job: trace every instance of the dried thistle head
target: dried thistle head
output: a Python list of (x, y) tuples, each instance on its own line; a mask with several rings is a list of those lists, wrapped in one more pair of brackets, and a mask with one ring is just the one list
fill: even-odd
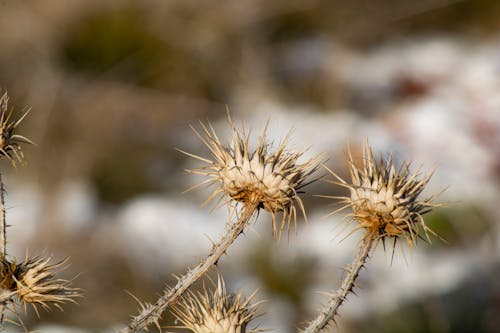
[(70, 287), (70, 281), (54, 277), (58, 272), (63, 269), (66, 262), (65, 260), (54, 264), (48, 264), (52, 257), (32, 257), (19, 264), (14, 262), (6, 264), (8, 275), (3, 276), (3, 288), (8, 289), (16, 295), (25, 305), (31, 304), (38, 314), (38, 305), (48, 311), (52, 305), (62, 310), (61, 305), (68, 302), (75, 302), (75, 298), (80, 296), (79, 289)]
[(7, 157), (15, 167), (15, 161), (22, 162), (24, 158), (24, 155), (21, 149), (20, 143), (34, 144), (32, 141), (22, 135), (16, 134), (14, 132), (29, 112), (29, 108), (18, 120), (12, 120), (12, 108), (9, 112), (8, 107), (9, 98), (6, 92), (0, 97), (0, 157)]
[(391, 157), (387, 160), (381, 159), (377, 162), (367, 141), (363, 147), (363, 167), (357, 167), (349, 149), (348, 154), (348, 160), (350, 167), (351, 183), (344, 181), (333, 172), (329, 170), (338, 180), (333, 182), (350, 190), (350, 197), (332, 197), (340, 200), (345, 205), (333, 213), (349, 207), (353, 210), (349, 215), (358, 224), (354, 230), (363, 228), (367, 231), (367, 235), (383, 241), (387, 238), (392, 238), (396, 241), (401, 238), (406, 240), (410, 247), (416, 243), (417, 239), (425, 235), (428, 240), (428, 233), (436, 234), (427, 227), (422, 216), (438, 205), (432, 202), (433, 197), (419, 200), (419, 196), (430, 179), (433, 173), (432, 171), (422, 176), (420, 172), (410, 173), (410, 162), (404, 162), (399, 168), (395, 167)]
[(256, 329), (248, 330), (247, 326), (258, 314), (258, 304), (253, 304), (252, 299), (255, 293), (246, 299), (239, 293), (235, 294), (227, 293), (223, 279), (219, 276), (216, 288), (212, 295), (204, 286), (203, 291), (198, 293), (188, 292), (172, 309), (173, 314), (182, 325), (180, 328), (185, 328), (195, 333), (244, 333), (261, 332), (264, 330)]
[[(187, 171), (207, 176), (210, 178), (194, 187), (206, 184), (219, 184), (204, 204), (209, 202), (220, 195), (219, 202), (229, 197), (228, 202), (240, 203), (244, 205), (254, 205), (270, 213), (272, 217), (273, 233), (278, 238), (286, 226), (289, 231), (292, 220), (296, 226), (297, 212), (298, 207), (305, 218), (305, 211), (302, 201), (298, 195), (300, 189), (307, 185), (306, 180), (317, 168), (320, 158), (313, 158), (301, 164), (297, 162), (304, 152), (290, 152), (286, 150), (287, 138), (282, 141), (275, 150), (272, 152), (266, 136), (267, 124), (261, 135), (255, 149), (250, 150), (249, 143), (249, 135), (242, 131), (238, 131), (229, 117), (229, 122), (232, 133), (232, 140), (230, 145), (223, 144), (217, 136), (212, 126), (208, 127), (201, 123), (203, 134), (193, 128), (195, 133), (211, 152), (212, 160), (188, 153), (182, 152), (206, 163), (206, 165), (197, 169)], [(277, 213), (281, 213), (281, 220), (278, 227), (276, 219)]]

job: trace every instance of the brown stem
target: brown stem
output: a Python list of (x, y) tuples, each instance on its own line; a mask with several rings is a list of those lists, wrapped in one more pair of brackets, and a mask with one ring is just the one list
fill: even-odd
[(348, 294), (353, 291), (357, 277), (359, 276), (360, 271), (364, 266), (368, 258), (375, 239), (372, 234), (367, 234), (362, 241), (357, 255), (353, 262), (347, 269), (347, 273), (342, 282), (341, 286), (326, 306), (322, 309), (320, 313), (301, 333), (315, 333), (319, 332), (327, 326), (330, 321), (332, 321), (337, 314), (338, 310), (345, 300)]
[(180, 278), (174, 287), (165, 289), (162, 296), (158, 299), (154, 305), (144, 307), (140, 314), (134, 317), (126, 328), (122, 329), (119, 333), (125, 333), (136, 332), (147, 327), (153, 323), (157, 325), (160, 318), (165, 309), (176, 301), (189, 287), (206, 273), (211, 267), (217, 263), (220, 258), (227, 250), (230, 246), (243, 231), (248, 224), (251, 218), (257, 209), (257, 204), (248, 204), (244, 209), (238, 221), (232, 224), (218, 242), (214, 244), (210, 252), (206, 258), (195, 267), (189, 270), (185, 275)]
[(0, 239), (1, 237), (0, 243), (1, 241), (0, 250), (0, 260), (3, 262), (6, 257), (6, 243), (7, 245), (6, 228), (7, 228), (5, 214), (4, 193), (5, 191), (1, 173), (0, 174), (0, 234), (1, 232)]
[[(0, 265), (4, 265), (6, 260), (6, 246), (7, 242), (6, 231), (7, 228), (5, 214), (4, 193), (5, 191), (1, 173), (0, 174)], [(0, 324), (3, 325), (4, 315), (7, 299), (10, 299), (10, 294), (9, 297), (3, 297), (0, 301)], [(0, 326), (0, 330), (2, 327)]]

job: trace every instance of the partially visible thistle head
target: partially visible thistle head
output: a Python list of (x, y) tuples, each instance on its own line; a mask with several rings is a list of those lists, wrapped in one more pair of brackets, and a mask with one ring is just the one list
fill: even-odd
[(414, 173), (410, 172), (410, 162), (404, 162), (400, 167), (396, 169), (391, 156), (387, 161), (382, 158), (377, 162), (367, 141), (363, 147), (363, 165), (359, 168), (355, 163), (349, 149), (348, 154), (348, 160), (350, 168), (351, 182), (349, 183), (337, 176), (334, 172), (330, 171), (338, 180), (333, 182), (350, 190), (350, 197), (333, 197), (341, 200), (344, 205), (338, 211), (350, 207), (353, 213), (348, 215), (354, 219), (358, 224), (355, 230), (363, 228), (367, 231), (367, 235), (383, 241), (387, 238), (392, 238), (396, 241), (401, 238), (406, 239), (410, 247), (416, 243), (417, 239), (425, 235), (428, 240), (428, 233), (435, 233), (426, 226), (422, 215), (430, 211), (438, 205), (432, 202), (433, 197), (420, 200), (419, 196), (430, 179), (433, 172), (422, 175), (418, 171)]
[(172, 309), (173, 314), (182, 325), (181, 328), (185, 328), (195, 333), (244, 333), (261, 332), (264, 330), (258, 329), (248, 329), (248, 325), (252, 320), (258, 316), (258, 304), (252, 303), (252, 299), (255, 293), (246, 299), (240, 294), (227, 293), (223, 279), (219, 276), (216, 288), (213, 293), (209, 292), (204, 285), (203, 292), (188, 292)]
[[(273, 223), (273, 232), (276, 238), (280, 236), (286, 226), (289, 231), (292, 220), (296, 226), (297, 212), (298, 207), (305, 218), (305, 211), (302, 201), (299, 196), (300, 190), (307, 184), (306, 179), (316, 170), (319, 163), (319, 158), (314, 158), (300, 164), (297, 162), (304, 152), (290, 152), (286, 150), (287, 138), (283, 140), (275, 150), (271, 150), (266, 134), (267, 124), (258, 141), (256, 148), (251, 150), (249, 146), (249, 135), (237, 130), (229, 117), (232, 134), (232, 142), (228, 145), (222, 143), (211, 126), (206, 126), (202, 123), (202, 134), (193, 128), (195, 132), (211, 152), (212, 160), (184, 152), (188, 155), (206, 163), (206, 165), (197, 169), (187, 171), (207, 176), (210, 178), (194, 187), (206, 184), (218, 184), (218, 186), (205, 202), (209, 202), (220, 195), (220, 201), (229, 197), (228, 202), (234, 202), (246, 205), (254, 205), (265, 210), (271, 214)], [(281, 213), (281, 223), (276, 222), (276, 213)]]
[(0, 273), (1, 278), (0, 287), (4, 293), (8, 292), (12, 297), (17, 296), (18, 299), (26, 305), (30, 303), (38, 314), (38, 305), (46, 310), (50, 310), (50, 306), (54, 306), (62, 310), (61, 305), (68, 302), (75, 302), (75, 298), (80, 296), (79, 289), (70, 287), (70, 281), (54, 277), (58, 272), (64, 268), (65, 260), (54, 264), (49, 264), (51, 257), (34, 257), (30, 258), (26, 258), (24, 262), (19, 263), (6, 261), (2, 262)]
[(20, 143), (24, 143), (33, 144), (33, 142), (24, 136), (14, 133), (29, 112), (28, 110), (17, 120), (12, 120), (12, 113), (13, 109), (9, 110), (8, 106), (9, 98), (6, 92), (0, 97), (0, 157), (6, 157), (15, 167), (16, 161), (22, 162), (24, 158), (24, 155), (21, 149)]

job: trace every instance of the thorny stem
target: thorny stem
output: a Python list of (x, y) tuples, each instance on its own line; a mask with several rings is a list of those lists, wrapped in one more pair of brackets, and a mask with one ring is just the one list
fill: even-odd
[(7, 225), (6, 224), (5, 214), (4, 195), (5, 189), (4, 191), (4, 186), (0, 173), (0, 221), (1, 235), (0, 260), (2, 260), (3, 261), (6, 257), (6, 245), (7, 241), (6, 232)]
[(375, 241), (374, 235), (368, 232), (363, 239), (357, 255), (351, 265), (347, 267), (347, 273), (342, 282), (341, 286), (333, 296), (329, 303), (322, 309), (320, 313), (301, 333), (315, 333), (319, 332), (327, 326), (329, 322), (333, 320), (337, 314), (338, 310), (345, 300), (348, 294), (353, 291), (357, 277), (359, 276), (360, 270), (364, 267), (369, 255)]
[(162, 296), (158, 299), (154, 305), (144, 307), (140, 314), (134, 317), (126, 328), (122, 329), (119, 333), (127, 333), (136, 332), (147, 327), (153, 323), (157, 325), (162, 313), (182, 295), (190, 286), (204, 275), (211, 267), (217, 263), (220, 258), (227, 250), (230, 246), (243, 231), (248, 224), (251, 218), (256, 211), (258, 206), (257, 204), (247, 204), (238, 220), (230, 225), (226, 232), (217, 243), (214, 243), (210, 252), (206, 258), (195, 267), (189, 270), (184, 276), (180, 277), (176, 285), (172, 288), (165, 289)]
[[(1, 242), (0, 249), (0, 264), (4, 264), (6, 257), (6, 246), (7, 242), (6, 231), (7, 228), (5, 215), (4, 192), (5, 192), (1, 172), (0, 175), (0, 244)], [(3, 298), (0, 302), (0, 325), (4, 324), (3, 323), (5, 306), (5, 301)]]

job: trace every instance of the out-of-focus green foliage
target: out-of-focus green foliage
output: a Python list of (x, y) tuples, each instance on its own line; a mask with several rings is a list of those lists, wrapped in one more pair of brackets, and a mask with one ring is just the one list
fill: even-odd
[(63, 48), (64, 60), (69, 69), (95, 75), (129, 81), (139, 84), (152, 84), (161, 74), (161, 69), (164, 65), (165, 45), (147, 29), (147, 18), (137, 9), (128, 8), (114, 11), (94, 13), (80, 19), (69, 28)]

